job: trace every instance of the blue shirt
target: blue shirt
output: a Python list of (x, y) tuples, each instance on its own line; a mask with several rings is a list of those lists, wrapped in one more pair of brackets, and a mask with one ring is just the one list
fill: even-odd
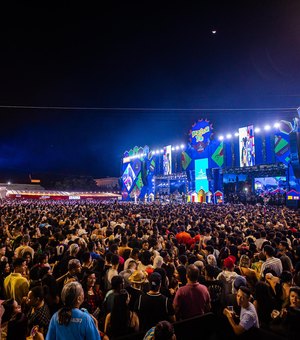
[(84, 312), (78, 309), (72, 309), (72, 317), (70, 322), (67, 326), (59, 324), (58, 319), (58, 311), (52, 316), (49, 327), (46, 337), (46, 340), (101, 340), (99, 333), (92, 318), (88, 312)]
[(251, 302), (249, 302), (249, 306), (245, 308), (242, 307), (241, 310), (240, 317), (240, 321), (239, 325), (243, 327), (246, 331), (253, 327), (258, 328), (259, 328), (259, 322), (256, 310), (254, 306)]

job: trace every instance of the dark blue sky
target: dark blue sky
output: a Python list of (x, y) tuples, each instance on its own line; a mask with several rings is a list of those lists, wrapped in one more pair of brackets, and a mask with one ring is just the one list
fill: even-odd
[[(120, 159), (123, 152), (135, 146), (160, 147), (170, 143), (185, 142), (192, 123), (201, 118), (208, 118), (213, 124), (215, 132), (232, 130), (250, 123), (263, 123), (294, 116), (296, 112), (278, 109), (300, 107), (300, 1), (268, 1), (202, 1), (197, 5), (190, 5), (186, 3), (158, 6), (150, 2), (137, 5), (132, 2), (120, 5), (116, 2), (110, 7), (76, 7), (72, 4), (55, 8), (31, 7), (19, 4), (1, 11), (0, 29), (1, 43), (0, 84), (0, 106), (26, 106), (144, 108), (164, 108), (169, 110), (99, 110), (1, 109), (0, 158), (0, 174), (14, 173), (91, 175), (95, 177), (120, 176)], [(260, 108), (272, 108), (268, 111), (254, 109)], [(218, 32), (214, 35), (210, 32), (214, 29)], [(187, 109), (181, 111), (169, 109)]]

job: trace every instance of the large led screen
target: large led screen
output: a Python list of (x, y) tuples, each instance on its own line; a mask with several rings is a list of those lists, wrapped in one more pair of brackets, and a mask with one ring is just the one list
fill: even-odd
[(208, 167), (208, 158), (203, 158), (205, 159), (201, 159), (195, 160), (195, 189), (197, 193), (200, 189), (203, 189), (206, 193), (209, 189), (209, 183), (207, 179), (207, 176), (206, 171)]
[(123, 174), (122, 179), (128, 191), (130, 191), (131, 188), (134, 181), (136, 177), (136, 176), (130, 164), (129, 163), (125, 170)]
[(170, 175), (172, 172), (172, 158), (171, 149), (171, 145), (169, 145), (164, 147), (163, 158), (163, 171), (164, 175)]
[(280, 192), (284, 192), (285, 189), (286, 191), (287, 185), (286, 177), (280, 176), (276, 176), (278, 177), (271, 177), (255, 178), (255, 184), (254, 182), (255, 191), (256, 193), (275, 192), (273, 193)]
[(255, 165), (255, 151), (254, 134), (253, 125), (249, 125), (251, 126), (244, 127), (239, 129), (239, 141), (240, 163), (240, 167), (251, 166)]

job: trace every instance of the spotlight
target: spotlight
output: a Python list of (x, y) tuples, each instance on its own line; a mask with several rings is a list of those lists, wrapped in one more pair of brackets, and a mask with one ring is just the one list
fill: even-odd
[(220, 141), (224, 140), (224, 136), (220, 135), (222, 136), (218, 136), (220, 137), (218, 138)]
[(162, 149), (161, 148), (160, 153), (163, 153), (165, 151)]
[(228, 139), (231, 139), (232, 137), (232, 133), (231, 135), (230, 133), (226, 135), (227, 140)]
[(265, 131), (269, 131), (271, 128), (271, 126), (270, 125), (266, 125), (264, 128)]
[(238, 134), (240, 133), (236, 132), (235, 131), (234, 136), (238, 137), (240, 135)]
[(173, 151), (175, 151), (175, 147), (174, 146), (170, 149)]
[(278, 122), (277, 121), (274, 125), (274, 128), (279, 128), (280, 127), (280, 123)]
[(180, 147), (182, 149), (184, 149), (185, 145), (183, 144), (181, 144)]
[(179, 150), (180, 147), (178, 146), (177, 145), (175, 149), (178, 150)]
[(257, 133), (259, 133), (261, 129), (258, 127), (256, 127), (254, 131)]

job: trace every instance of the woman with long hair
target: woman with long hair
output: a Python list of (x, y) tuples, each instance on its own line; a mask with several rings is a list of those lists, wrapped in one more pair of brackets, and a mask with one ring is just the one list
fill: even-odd
[(92, 314), (97, 320), (98, 318), (100, 313), (100, 309), (99, 307), (102, 303), (104, 298), (103, 295), (102, 291), (96, 287), (96, 275), (94, 271), (89, 270), (85, 272), (85, 273), (82, 280), (82, 285), (84, 292), (84, 301), (82, 305), (82, 307), (86, 308), (90, 314)]
[(124, 288), (120, 293), (115, 296), (114, 300), (114, 304), (112, 310), (112, 312), (107, 315), (105, 322), (104, 333), (108, 335), (110, 340), (112, 339), (139, 331), (139, 319), (136, 313), (131, 311), (130, 310), (128, 305), (130, 300), (129, 295)]
[(271, 313), (272, 311), (275, 307), (275, 300), (271, 293), (271, 288), (266, 282), (260, 281), (256, 284), (255, 288), (254, 299), (253, 303), (256, 309), (257, 313), (259, 319), (260, 327), (268, 329), (271, 319)]
[(0, 298), (3, 299), (4, 297), (4, 281), (7, 276), (12, 272), (12, 269), (10, 263), (6, 261), (0, 261)]
[(84, 292), (81, 284), (76, 281), (65, 284), (62, 290), (61, 299), (64, 306), (52, 316), (46, 338), (46, 340), (62, 340), (66, 339), (71, 340), (83, 340), (85, 339), (100, 340), (100, 335), (97, 326), (97, 321), (89, 314), (87, 310), (81, 310), (79, 309), (84, 300)]
[(1, 339), (12, 340), (18, 339), (19, 340), (25, 340), (27, 331), (27, 318), (21, 310), (21, 306), (17, 302), (17, 301), (13, 299), (9, 299), (2, 302), (2, 306), (4, 307), (4, 313), (2, 317), (1, 324)]

